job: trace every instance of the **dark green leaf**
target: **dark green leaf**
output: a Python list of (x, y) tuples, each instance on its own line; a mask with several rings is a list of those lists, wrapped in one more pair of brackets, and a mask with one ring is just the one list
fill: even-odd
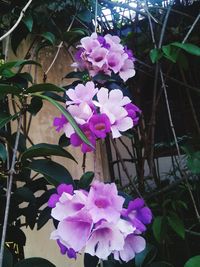
[(50, 91), (65, 92), (65, 89), (49, 83), (45, 83), (43, 84), (36, 84), (32, 86), (27, 89), (27, 93), (32, 93), (41, 92)]
[(0, 144), (0, 158), (4, 163), (6, 161), (7, 157), (7, 152), (5, 147), (1, 142)]
[(23, 162), (27, 160), (32, 158), (37, 157), (52, 156), (50, 155), (65, 157), (73, 160), (76, 162), (77, 162), (74, 158), (69, 152), (65, 150), (61, 147), (57, 145), (43, 143), (39, 143), (41, 144), (34, 145), (26, 150), (22, 155), (21, 160)]
[(22, 89), (17, 88), (19, 87), (9, 85), (7, 84), (0, 84), (0, 95), (5, 95), (9, 94), (18, 95), (23, 92), (20, 90)]
[(171, 213), (169, 217), (168, 215), (168, 220), (169, 224), (174, 231), (183, 239), (185, 238), (185, 230), (184, 225), (180, 218), (174, 213), (172, 213), (172, 215)]
[(31, 258), (25, 259), (21, 261), (19, 261), (16, 265), (15, 263), (14, 267), (57, 267), (49, 261), (45, 259), (37, 257), (38, 258), (34, 257), (36, 258)]
[(191, 258), (185, 263), (184, 267), (199, 267), (200, 265), (200, 255), (197, 255)]
[(64, 77), (66, 78), (70, 78), (71, 80), (71, 78), (83, 80), (84, 77), (89, 77), (89, 75), (87, 71), (74, 71), (69, 73)]
[(55, 44), (56, 38), (55, 40), (55, 35), (53, 33), (49, 32), (43, 32), (45, 33), (41, 34), (42, 37), (48, 41), (53, 45)]
[(191, 154), (190, 155), (187, 160), (187, 165), (191, 172), (195, 174), (199, 174), (200, 172), (200, 151), (196, 151), (198, 152), (194, 152)]
[(13, 115), (12, 115), (5, 113), (0, 113), (0, 129), (4, 127), (8, 122), (17, 118), (19, 114), (18, 113)]
[(13, 267), (13, 258), (12, 254), (9, 249), (5, 246), (4, 249), (3, 262), (2, 267)]
[(163, 52), (165, 57), (174, 63), (176, 63), (178, 57), (179, 49), (175, 47), (170, 44), (170, 45), (163, 46), (162, 49)]
[(94, 256), (89, 255), (91, 254), (85, 253), (84, 256), (84, 267), (96, 267), (99, 261), (98, 257)]
[(46, 96), (38, 94), (33, 94), (35, 95), (44, 99), (45, 99), (51, 103), (56, 107), (57, 107), (62, 114), (66, 117), (68, 121), (72, 126), (77, 134), (82, 140), (85, 143), (92, 147), (93, 147), (92, 145), (87, 138), (83, 132), (81, 131), (76, 122), (74, 119), (65, 108), (54, 100)]
[(32, 170), (33, 170), (36, 172), (43, 174), (43, 175), (51, 178), (51, 182), (56, 186), (57, 186), (62, 183), (72, 184), (73, 185), (74, 183), (71, 175), (66, 168), (65, 168), (61, 165), (53, 161), (45, 159), (39, 159), (31, 162), (25, 167)]
[(22, 22), (23, 21), (30, 33), (32, 31), (33, 25), (33, 19), (31, 15), (29, 14), (28, 14), (23, 18)]
[(59, 139), (59, 146), (64, 147), (66, 147), (70, 145), (70, 138), (67, 138), (65, 134), (63, 134)]
[(37, 222), (37, 230), (41, 229), (48, 221), (51, 217), (51, 208), (47, 207), (43, 209), (40, 214)]
[(156, 247), (152, 246), (154, 245), (148, 244), (147, 243), (145, 250), (144, 249), (141, 253), (137, 254), (136, 253), (135, 260), (135, 267), (145, 267), (145, 265), (151, 263), (154, 259), (156, 257), (157, 251)]
[(68, 45), (72, 45), (74, 43), (78, 41), (83, 37), (87, 35), (89, 33), (86, 33), (84, 29), (79, 28), (75, 28), (70, 31), (65, 32), (63, 35), (63, 40), (67, 42)]
[(154, 219), (152, 227), (154, 236), (156, 240), (160, 243), (162, 238), (162, 233), (163, 221), (163, 217), (161, 216), (156, 216), (158, 217), (154, 217), (156, 218)]
[(175, 42), (170, 45), (180, 48), (193, 55), (200, 56), (200, 47), (196, 46), (196, 45), (188, 43), (183, 43)]
[(79, 19), (87, 23), (90, 23), (92, 20), (92, 15), (91, 11), (87, 10), (85, 10), (80, 12), (79, 12), (77, 16), (78, 16)]
[(2, 71), (6, 69), (10, 69), (19, 67), (23, 67), (23, 66), (32, 64), (36, 65), (41, 66), (39, 63), (33, 60), (19, 60), (15, 61), (11, 61), (7, 62), (4, 64), (0, 66), (0, 75)]
[(157, 62), (158, 60), (162, 58), (163, 55), (161, 50), (156, 48), (154, 50), (153, 48), (150, 52), (150, 58), (153, 64)]
[(87, 189), (89, 187), (93, 180), (94, 176), (94, 172), (88, 172), (84, 173), (80, 179), (79, 184), (78, 182), (78, 187), (83, 189)]
[(21, 199), (22, 201), (27, 202), (35, 202), (35, 197), (32, 191), (27, 187), (22, 187), (18, 188), (15, 192), (14, 195), (15, 196)]
[(40, 99), (42, 98), (34, 97), (31, 99), (31, 102), (28, 107), (27, 111), (31, 113), (32, 115), (36, 115), (41, 109), (43, 105), (43, 101)]

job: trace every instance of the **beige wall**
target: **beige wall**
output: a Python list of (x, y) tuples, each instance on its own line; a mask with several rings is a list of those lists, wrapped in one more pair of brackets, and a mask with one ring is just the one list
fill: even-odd
[[(83, 267), (83, 259), (80, 255), (77, 260), (67, 260), (66, 256), (61, 255), (55, 241), (49, 240), (50, 233), (54, 228), (51, 221), (44, 227), (38, 231), (37, 230), (23, 229), (27, 237), (26, 247), (25, 248), (25, 257), (43, 257), (53, 262), (58, 267), (68, 266), (69, 267)], [(43, 109), (39, 112), (37, 116), (33, 117), (30, 132), (30, 136), (34, 144), (44, 142), (57, 144), (60, 136), (60, 134), (56, 132), (54, 127), (52, 127), (53, 119), (55, 116), (59, 116), (61, 114), (51, 104), (44, 102)], [(72, 70), (70, 66), (71, 64), (71, 59), (64, 49), (62, 48), (54, 65), (48, 74), (46, 82), (55, 84), (61, 86), (70, 81), (62, 79), (68, 72)], [(43, 81), (43, 72), (47, 70), (53, 59), (56, 52), (56, 48), (45, 48), (40, 53), (38, 60), (42, 63), (43, 69), (37, 67), (37, 70), (34, 66), (26, 68), (33, 74), (35, 82), (42, 83)], [(70, 172), (75, 179), (79, 179), (83, 172), (82, 169), (82, 154), (78, 148), (69, 147), (67, 149), (75, 158), (78, 162), (78, 164), (70, 160), (54, 157), (53, 159), (64, 165)], [(105, 146), (97, 144), (96, 161), (96, 177), (101, 180), (108, 179), (108, 169), (106, 165), (102, 167), (101, 161), (106, 162)], [(86, 170), (93, 171), (94, 169), (94, 153), (88, 153), (86, 160)], [(28, 41), (23, 43), (18, 51), (18, 58), (23, 58), (27, 50)], [(10, 59), (15, 59), (14, 55), (10, 53)], [(102, 154), (103, 156), (103, 161), (102, 160)]]

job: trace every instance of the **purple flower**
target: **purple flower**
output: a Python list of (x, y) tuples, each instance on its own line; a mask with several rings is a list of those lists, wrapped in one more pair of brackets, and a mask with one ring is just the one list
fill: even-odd
[(64, 245), (61, 243), (59, 239), (57, 239), (57, 243), (60, 249), (61, 254), (63, 255), (67, 254), (68, 258), (72, 259), (71, 258), (77, 259), (75, 258), (77, 258), (76, 253), (72, 248), (68, 248)]
[(102, 47), (106, 48), (107, 49), (111, 48), (109, 47), (111, 46), (107, 43), (106, 42), (105, 38), (102, 36), (98, 36), (97, 40), (98, 40)]
[(72, 195), (73, 193), (73, 186), (69, 184), (60, 184), (57, 188), (57, 195), (56, 193), (51, 195), (50, 199), (49, 197), (48, 205), (49, 207), (53, 208), (57, 205), (56, 204), (59, 200), (59, 199), (64, 192), (69, 194)]
[(134, 126), (135, 125), (137, 125), (139, 120), (139, 118), (138, 114), (141, 114), (141, 110), (135, 105), (131, 103), (130, 103), (126, 105), (125, 108), (128, 113), (128, 116), (132, 118)]
[(89, 121), (89, 127), (92, 132), (99, 138), (105, 138), (107, 133), (110, 132), (111, 128), (110, 120), (109, 119), (106, 114), (96, 114), (91, 117)]
[(87, 208), (89, 211), (89, 213), (92, 217), (94, 223), (96, 223), (101, 220), (106, 220), (109, 222), (115, 222), (120, 218), (120, 214), (124, 202), (124, 198), (118, 195), (117, 189), (115, 184), (114, 183), (110, 184), (105, 184), (97, 181), (92, 184), (90, 191), (88, 195)]
[(58, 133), (64, 126), (64, 125), (68, 123), (68, 122), (64, 115), (62, 114), (61, 113), (61, 117), (55, 117), (53, 122), (53, 126), (57, 127), (56, 130)]
[(128, 208), (123, 210), (122, 215), (122, 216), (126, 218), (133, 224), (139, 232), (143, 232), (146, 231), (146, 224), (150, 224), (152, 219), (152, 214), (151, 210), (147, 207), (143, 206), (145, 205), (144, 200), (140, 198), (136, 198), (135, 200), (129, 202)]
[[(76, 147), (81, 146), (81, 151), (84, 153), (90, 152), (94, 150), (94, 148), (93, 148), (82, 141), (80, 137), (75, 133), (71, 135), (70, 140), (71, 145), (75, 146)], [(87, 123), (85, 124), (80, 126), (80, 128), (86, 136), (87, 138), (94, 147), (95, 147), (96, 143), (96, 139), (94, 134), (91, 131), (88, 124)]]

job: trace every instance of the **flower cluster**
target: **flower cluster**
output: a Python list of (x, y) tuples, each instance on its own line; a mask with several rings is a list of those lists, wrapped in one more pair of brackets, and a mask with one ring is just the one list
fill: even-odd
[[(71, 114), (92, 145), (95, 146), (96, 140), (97, 138), (104, 139), (109, 132), (112, 132), (113, 139), (121, 136), (121, 132), (124, 132), (138, 124), (140, 109), (132, 103), (129, 97), (123, 95), (122, 90), (116, 89), (110, 91), (106, 88), (103, 87), (99, 89), (94, 87), (96, 86), (91, 80), (84, 85), (79, 83), (74, 89), (67, 90), (66, 93), (69, 99), (66, 103), (67, 107), (67, 111)], [(92, 151), (92, 147), (89, 146), (82, 141), (79, 136), (75, 133), (73, 128), (63, 115), (59, 117), (54, 118), (54, 125), (57, 131), (63, 130), (73, 146), (81, 146), (82, 153)]]
[(139, 198), (129, 202), (128, 209), (123, 208), (124, 198), (118, 195), (117, 189), (115, 183), (106, 184), (96, 181), (91, 185), (89, 192), (82, 190), (73, 190), (72, 185), (61, 184), (57, 189), (57, 194), (53, 194), (50, 198), (48, 204), (52, 209), (51, 214), (54, 219), (58, 221), (57, 229), (51, 233), (51, 239), (56, 240), (62, 254), (66, 255), (70, 258), (76, 258), (77, 253), (82, 251), (103, 260), (107, 259), (109, 255), (113, 254), (113, 258), (127, 262), (136, 256), (134, 255), (145, 249), (145, 240), (141, 235), (146, 229), (146, 225), (150, 223), (152, 219), (152, 214), (150, 209), (144, 206), (144, 200)]
[(88, 70), (89, 74), (93, 77), (97, 74), (102, 73), (111, 76), (112, 72), (119, 75), (124, 82), (135, 75), (134, 62), (134, 58), (131, 50), (128, 49), (121, 44), (120, 45), (121, 39), (117, 36), (113, 36), (107, 33), (104, 37), (102, 36), (98, 36), (95, 32), (91, 36), (82, 38), (81, 43), (78, 47), (79, 48), (75, 56), (76, 63), (73, 64), (73, 66), (78, 68), (81, 70)]

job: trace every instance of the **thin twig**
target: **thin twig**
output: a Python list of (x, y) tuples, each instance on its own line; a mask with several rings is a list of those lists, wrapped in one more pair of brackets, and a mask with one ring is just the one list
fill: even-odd
[(140, 192), (136, 186), (133, 182), (126, 166), (121, 155), (117, 146), (113, 139), (111, 137), (111, 141), (119, 158), (120, 162), (122, 166), (123, 170), (125, 173), (128, 179), (136, 194), (141, 198), (142, 198), (142, 196)]
[(186, 35), (182, 42), (184, 44), (186, 42), (190, 35), (197, 23), (200, 18), (200, 13), (199, 13), (192, 25)]
[(20, 15), (18, 19), (11, 29), (2, 36), (0, 37), (0, 41), (1, 41), (11, 34), (17, 27), (23, 18), (23, 17), (25, 13), (25, 12), (29, 6), (31, 4), (32, 0), (29, 0), (27, 4), (25, 6), (20, 13)]
[(4, 246), (6, 238), (6, 234), (8, 221), (9, 212), (11, 195), (12, 190), (13, 176), (15, 172), (15, 164), (17, 153), (18, 144), (19, 144), (20, 131), (22, 123), (22, 114), (20, 114), (19, 119), (17, 131), (14, 148), (13, 153), (13, 155), (11, 165), (9, 172), (9, 178), (8, 176), (9, 181), (7, 191), (6, 205), (5, 210), (3, 226), (1, 242), (0, 259), (0, 267), (2, 267), (3, 261), (4, 250)]

